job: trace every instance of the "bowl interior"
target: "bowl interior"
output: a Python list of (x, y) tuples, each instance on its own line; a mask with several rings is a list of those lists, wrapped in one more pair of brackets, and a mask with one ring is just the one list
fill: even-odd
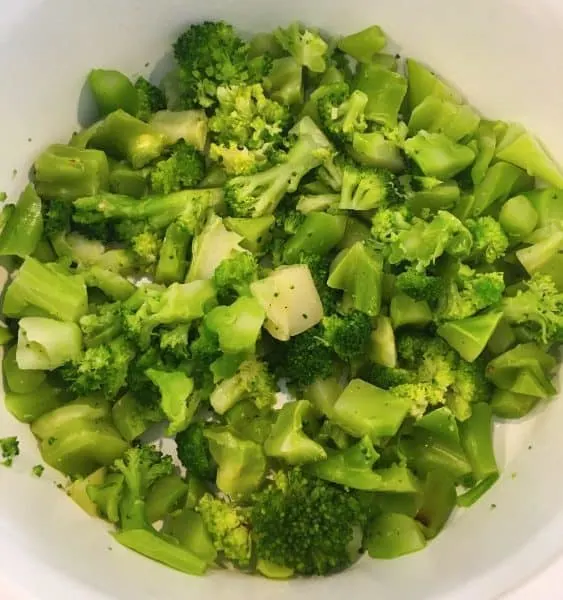
[[(555, 57), (563, 54), (563, 7), (554, 0), (512, 0), (424, 0), (379, 0), (376, 4), (367, 0), (320, 0), (275, 2), (267, 0), (162, 0), (156, 3), (137, 0), (78, 2), (71, 0), (22, 0), (5, 6), (0, 27), (0, 71), (4, 83), (0, 98), (4, 144), (0, 145), (0, 189), (14, 195), (23, 187), (32, 158), (49, 142), (66, 140), (77, 124), (87, 118), (90, 108), (88, 96), (81, 94), (85, 75), (91, 67), (116, 68), (129, 73), (160, 73), (169, 61), (170, 44), (189, 22), (224, 18), (247, 32), (256, 32), (298, 19), (334, 33), (348, 33), (374, 23), (382, 25), (401, 53), (421, 59), (460, 89), (472, 104), (489, 117), (520, 121), (539, 136), (556, 157), (563, 161), (563, 114), (560, 101), (563, 85)], [(2, 470), (3, 492), (0, 502), (0, 554), (5, 585), (31, 598), (131, 599), (202, 597), (212, 594), (218, 600), (250, 598), (339, 598), (369, 589), (373, 596), (398, 599), (489, 599), (515, 586), (542, 567), (563, 549), (563, 478), (557, 476), (563, 457), (559, 422), (563, 421), (563, 402), (552, 401), (522, 423), (498, 426), (497, 446), (504, 473), (498, 485), (475, 507), (457, 514), (444, 533), (422, 553), (390, 562), (362, 560), (350, 571), (327, 579), (276, 583), (224, 571), (201, 579), (181, 575), (126, 551), (113, 542), (100, 521), (89, 518), (56, 488), (57, 476), (48, 471), (40, 481), (31, 477), (30, 470), (40, 459), (30, 432), (1, 409), (0, 436), (18, 434), (23, 455), (11, 470)]]

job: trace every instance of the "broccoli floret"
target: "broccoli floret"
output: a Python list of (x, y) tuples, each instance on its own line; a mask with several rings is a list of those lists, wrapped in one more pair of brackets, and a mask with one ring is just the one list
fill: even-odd
[(421, 273), (413, 269), (410, 269), (398, 275), (395, 280), (395, 287), (417, 301), (421, 301), (425, 300), (431, 303), (436, 301), (440, 298), (444, 291), (445, 285), (443, 279), (439, 277), (430, 275), (425, 272)]
[(289, 110), (280, 104), (265, 97), (261, 84), (255, 85), (220, 87), (217, 91), (219, 106), (209, 122), (209, 129), (214, 134), (209, 156), (223, 165), (227, 173), (234, 175), (248, 174), (257, 170), (267, 162), (272, 160), (274, 156), (283, 146), (290, 118)]
[(477, 273), (465, 265), (461, 265), (454, 280), (446, 284), (445, 292), (439, 302), (437, 314), (439, 320), (455, 320), (469, 317), (484, 309), (501, 301), (504, 288), (504, 276), (503, 272)]
[(306, 575), (324, 575), (344, 569), (354, 561), (350, 546), (354, 536), (354, 528), (363, 522), (360, 504), (348, 490), (303, 474), (298, 468), (286, 473), (278, 473), (267, 488), (255, 495), (251, 513), (252, 536), (258, 558), (291, 569), (296, 573)]
[(88, 347), (91, 347), (110, 342), (122, 333), (123, 325), (123, 318), (124, 310), (121, 303), (116, 302), (114, 303), (106, 303), (98, 306), (95, 313), (87, 314), (80, 318), (79, 324), (82, 331), (84, 344)]
[(472, 220), (468, 220), (464, 223), (469, 230), (473, 238), (473, 246), (471, 254), (471, 261), (477, 263), (485, 262), (491, 264), (504, 256), (509, 246), (509, 240), (499, 222), (489, 215)]
[(135, 351), (130, 343), (122, 337), (117, 337), (110, 342), (87, 348), (78, 361), (64, 365), (60, 370), (60, 374), (70, 390), (79, 395), (87, 395), (100, 392), (110, 399), (115, 398), (126, 383), (129, 366), (135, 355)]
[[(143, 227), (142, 230), (129, 238), (129, 242), (132, 250), (137, 260), (139, 265), (146, 269), (153, 267), (158, 261), (162, 239), (160, 233)], [(122, 228), (122, 236), (127, 232)]]
[(194, 147), (181, 139), (172, 149), (172, 153), (170, 157), (157, 162), (150, 174), (151, 187), (154, 192), (160, 194), (166, 194), (188, 188), (194, 188), (203, 180), (205, 173), (205, 163), (203, 155)]
[(325, 315), (330, 315), (336, 312), (337, 307), (341, 294), (338, 290), (328, 287), (327, 282), (330, 270), (331, 260), (330, 256), (322, 256), (315, 254), (309, 254), (301, 253), (298, 259), (298, 263), (307, 265), (310, 271), (323, 306), (323, 311)]
[(249, 565), (251, 556), (251, 539), (249, 527), (248, 511), (235, 505), (214, 497), (206, 493), (200, 500), (197, 506), (197, 510), (201, 516), (210, 535), (216, 550), (222, 554), (226, 560), (232, 561), (240, 567), (245, 567)]
[(485, 365), (480, 361), (469, 363), (463, 360), (459, 360), (455, 374), (455, 379), (448, 393), (446, 403), (458, 421), (466, 421), (472, 414), (471, 404), (481, 402), (489, 402), (491, 397), (492, 389), (490, 384), (485, 377)]
[(248, 359), (241, 364), (236, 374), (220, 383), (211, 394), (210, 402), (216, 413), (223, 414), (240, 401), (244, 399), (252, 400), (259, 409), (267, 409), (274, 405), (277, 389), (275, 380), (264, 363), (256, 359)]
[(189, 334), (190, 324), (180, 324), (171, 329), (163, 331), (160, 336), (159, 344), (162, 351), (165, 362), (169, 359), (172, 362), (179, 362), (185, 360), (189, 357), (189, 348), (188, 339)]
[(292, 56), (299, 65), (306, 67), (311, 71), (315, 73), (320, 73), (325, 71), (326, 67), (326, 57), (328, 49), (328, 45), (317, 32), (303, 27), (297, 21), (286, 28), (278, 28), (274, 33), (275, 38), (281, 47)]
[(323, 319), (322, 323), (324, 331), (323, 336), (325, 340), (334, 351), (338, 357), (345, 361), (351, 362), (364, 357), (370, 344), (372, 328), (370, 317), (364, 313), (356, 310), (342, 316), (338, 315), (332, 315)]
[(343, 167), (341, 196), (339, 205), (340, 209), (361, 211), (370, 210), (391, 204), (404, 202), (405, 196), (405, 191), (398, 177), (389, 171), (374, 168), (358, 166), (354, 164), (348, 163)]
[(237, 295), (241, 296), (250, 295), (249, 287), (252, 282), (258, 279), (258, 265), (253, 255), (246, 252), (239, 252), (233, 256), (222, 261), (216, 269), (213, 275), (213, 282), (217, 290), (217, 296), (220, 304), (228, 304), (233, 301)]
[(323, 339), (323, 327), (319, 325), (310, 329), (303, 333), (293, 337), (286, 343), (277, 345), (274, 355), (271, 359), (278, 363), (278, 372), (281, 377), (287, 377), (290, 382), (300, 388), (306, 387), (318, 380), (325, 379), (331, 375), (334, 370), (335, 354)]
[(128, 449), (122, 457), (114, 462), (113, 467), (116, 471), (122, 473), (124, 477), (124, 489), (119, 509), (121, 530), (149, 528), (145, 513), (145, 500), (149, 489), (159, 478), (174, 473), (174, 468), (171, 456), (165, 456), (153, 447), (148, 445)]
[(408, 383), (413, 383), (415, 376), (415, 372), (400, 368), (394, 368), (372, 363), (361, 368), (360, 374), (361, 378), (371, 384), (384, 389), (388, 389)]
[(271, 68), (271, 58), (265, 54), (251, 59), (249, 55), (250, 46), (239, 37), (232, 26), (223, 21), (205, 22), (193, 25), (181, 34), (173, 46), (175, 57), (180, 67), (179, 80), (183, 108), (192, 108), (198, 105), (208, 109), (216, 103), (217, 88), (222, 85), (245, 84), (259, 82), (266, 76)]
[(138, 99), (138, 104), (137, 117), (144, 121), (149, 121), (153, 113), (166, 108), (166, 101), (164, 93), (156, 86), (143, 77), (139, 77), (134, 84), (137, 91)]
[(236, 177), (228, 181), (225, 186), (225, 201), (230, 211), (234, 216), (247, 217), (256, 217), (268, 214), (272, 214), (285, 194), (296, 191), (300, 181), (304, 175), (321, 164), (330, 154), (331, 144), (310, 118), (304, 118), (294, 129), (297, 135), (297, 139), (293, 144), (283, 162), (264, 171), (249, 175)]
[(44, 234), (49, 238), (66, 233), (70, 228), (71, 218), (73, 210), (73, 206), (72, 203), (64, 200), (54, 199), (47, 203), (43, 203), (44, 211), (43, 217), (44, 223)]
[(521, 326), (530, 339), (546, 344), (550, 344), (563, 341), (563, 295), (557, 288), (551, 276), (537, 273), (524, 283), (524, 289), (517, 292), (515, 296), (503, 299), (503, 306), (504, 316), (510, 323)]
[(207, 481), (214, 481), (217, 469), (216, 465), (209, 450), (209, 443), (204, 434), (204, 425), (200, 422), (196, 422), (191, 424), (187, 429), (177, 434), (175, 438), (177, 449), (178, 458), (187, 470), (189, 475), (193, 475)]
[(211, 367), (214, 362), (221, 357), (221, 352), (217, 335), (210, 331), (204, 326), (200, 326), (197, 337), (191, 342), (189, 347), (190, 353), (189, 367), (190, 373), (196, 383), (196, 388), (205, 388), (211, 383)]
[(410, 403), (409, 414), (416, 419), (422, 417), (429, 406), (434, 406), (444, 404), (445, 399), (444, 395), (444, 391), (437, 386), (431, 383), (417, 383), (413, 382), (399, 385), (389, 389), (394, 396)]
[(321, 95), (317, 102), (317, 108), (321, 126), (334, 141), (339, 144), (351, 144), (354, 133), (363, 133), (367, 127), (364, 112), (369, 98), (364, 92), (357, 90), (350, 92), (349, 86), (345, 83), (336, 83), (327, 87), (326, 92)]
[(371, 231), (375, 244), (385, 247), (389, 243), (396, 241), (400, 233), (410, 229), (413, 216), (407, 206), (397, 206), (399, 207), (380, 208), (372, 218), (372, 226)]
[(0, 452), (2, 456), (2, 464), (7, 467), (11, 467), (13, 463), (14, 458), (19, 455), (19, 442), (16, 436), (10, 436), (12, 437), (0, 438)]

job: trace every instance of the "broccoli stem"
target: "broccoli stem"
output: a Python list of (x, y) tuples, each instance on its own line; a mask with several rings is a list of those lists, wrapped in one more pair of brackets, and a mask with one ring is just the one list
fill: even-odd
[(368, 99), (365, 109), (365, 118), (390, 128), (396, 127), (399, 112), (407, 91), (407, 80), (400, 74), (376, 64), (364, 64), (359, 67), (356, 83), (357, 89), (365, 93)]
[(13, 211), (10, 215), (0, 234), (0, 256), (18, 256), (24, 259), (35, 251), (43, 232), (43, 221), (41, 209), (41, 200), (34, 188), (30, 183), (22, 193)]
[(425, 547), (426, 543), (421, 527), (415, 520), (406, 515), (395, 513), (385, 513), (375, 518), (369, 527), (365, 544), (371, 558), (390, 559), (421, 550)]
[(492, 475), (498, 475), (498, 469), (494, 455), (492, 427), (492, 411), (490, 405), (483, 403), (473, 404), (471, 417), (465, 421), (459, 424), (460, 441), (470, 463), (476, 481), (480, 481)]
[(170, 474), (159, 478), (149, 489), (145, 503), (145, 512), (148, 523), (154, 523), (163, 519), (169, 514), (180, 508), (182, 504), (185, 500), (188, 492), (188, 486), (182, 478), (176, 474)]
[(304, 221), (298, 228), (294, 235), (287, 243), (284, 250), (284, 260), (285, 264), (292, 264), (298, 261), (300, 253), (320, 255), (325, 255), (340, 242), (345, 232), (347, 220), (345, 216), (313, 212), (307, 215)]
[(422, 505), (420, 507), (416, 515), (416, 519), (421, 523), (425, 537), (428, 539), (432, 539), (439, 533), (446, 523), (456, 505), (457, 494), (455, 482), (449, 474), (438, 470), (428, 473), (424, 486)]
[(93, 266), (82, 272), (87, 286), (90, 287), (95, 287), (101, 290), (105, 295), (114, 300), (126, 300), (134, 293), (136, 289), (135, 285), (125, 278), (117, 273), (99, 267)]
[(6, 391), (4, 401), (6, 409), (17, 419), (21, 422), (26, 423), (32, 423), (43, 415), (57, 409), (69, 400), (69, 392), (53, 386), (45, 381), (31, 391), (18, 393), (11, 391)]
[(531, 233), (536, 227), (538, 220), (538, 215), (530, 200), (523, 195), (518, 195), (506, 201), (503, 205), (499, 214), (499, 222), (503, 230), (509, 235), (515, 237), (523, 237)]
[(119, 109), (123, 110), (131, 115), (136, 116), (138, 109), (138, 93), (131, 81), (122, 73), (116, 70), (94, 69), (89, 73), (87, 80), (95, 100), (100, 115), (104, 116)]
[(351, 34), (340, 39), (337, 44), (338, 48), (361, 63), (370, 63), (375, 55), (381, 51), (385, 46), (387, 42), (385, 34), (379, 26), (374, 25), (353, 34)]
[(155, 277), (155, 281), (159, 283), (169, 284), (175, 282), (179, 282), (184, 280), (187, 263), (186, 259), (189, 246), (192, 236), (191, 232), (182, 224), (177, 222), (173, 222), (168, 226), (160, 251), (159, 260), (156, 267)]

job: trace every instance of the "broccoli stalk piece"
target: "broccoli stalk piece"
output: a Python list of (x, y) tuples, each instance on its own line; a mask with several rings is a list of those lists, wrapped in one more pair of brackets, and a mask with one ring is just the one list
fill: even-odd
[(268, 214), (272, 214), (285, 194), (295, 192), (301, 180), (308, 172), (322, 164), (325, 159), (330, 155), (331, 145), (324, 135), (310, 119), (306, 117), (300, 121), (292, 131), (296, 134), (296, 140), (291, 147), (284, 162), (259, 173), (243, 176), (235, 177), (227, 182), (225, 188), (225, 201), (233, 216), (244, 217), (258, 217)]
[(298, 226), (293, 236), (287, 243), (284, 248), (283, 259), (286, 264), (296, 263), (302, 254), (323, 256), (329, 253), (331, 249), (337, 245), (342, 239), (345, 232), (347, 220), (343, 215), (334, 215), (314, 212), (305, 216), (302, 223)]
[(41, 153), (34, 163), (34, 177), (37, 193), (45, 199), (70, 201), (83, 196), (94, 195), (108, 190), (109, 182), (109, 167), (107, 158), (103, 151), (92, 149), (82, 149), (60, 144), (53, 144)]
[(268, 437), (264, 443), (264, 450), (267, 456), (277, 458), (285, 461), (291, 465), (298, 465), (325, 459), (327, 455), (322, 446), (311, 439), (304, 433), (303, 428), (312, 416), (312, 404), (307, 400), (299, 400), (285, 404), (277, 414), (277, 418)]
[(120, 109), (131, 115), (136, 116), (139, 108), (139, 99), (137, 91), (127, 76), (117, 70), (94, 69), (88, 74), (87, 81), (98, 109), (98, 113), (103, 116), (107, 115), (115, 111)]
[(160, 247), (158, 261), (156, 265), (155, 276), (155, 282), (160, 283), (169, 284), (182, 281), (185, 275), (187, 260), (186, 258), (190, 242), (192, 239), (192, 232), (181, 219), (170, 224), (166, 230), (164, 238)]
[(286, 474), (281, 472), (276, 474), (273, 481), (262, 491), (255, 495), (250, 515), (253, 540), (257, 557), (270, 563), (291, 569), (297, 574), (308, 575), (324, 575), (341, 570), (349, 566), (356, 559), (350, 549), (355, 527), (363, 523), (360, 504), (350, 492), (303, 473), (297, 468)]
[(298, 22), (294, 22), (285, 29), (281, 28), (276, 29), (273, 35), (280, 46), (293, 57), (298, 64), (307, 68), (314, 73), (321, 73), (325, 71), (326, 67), (326, 62), (325, 58), (328, 50), (328, 45), (317, 32), (302, 27)]
[(204, 177), (205, 165), (203, 156), (197, 149), (183, 141), (178, 141), (172, 149), (171, 156), (163, 160), (158, 161), (150, 173), (150, 181), (153, 192), (157, 194), (167, 194), (184, 189), (197, 187)]
[(0, 232), (0, 256), (17, 256), (23, 259), (35, 252), (42, 238), (43, 230), (42, 203), (33, 186), (29, 184), (21, 194), (15, 208), (6, 211), (3, 215), (6, 219)]
[(271, 70), (268, 75), (264, 80), (264, 87), (272, 99), (286, 106), (290, 107), (296, 105), (301, 105), (303, 101), (303, 70), (301, 65), (292, 57), (281, 57), (273, 61)]
[(252, 400), (260, 410), (271, 407), (275, 402), (275, 395), (277, 390), (274, 379), (268, 370), (265, 364), (255, 359), (249, 359), (241, 364), (236, 374), (220, 383), (213, 391), (210, 397), (211, 406), (220, 415), (224, 414), (240, 401), (244, 399)]
[(372, 210), (379, 207), (384, 207), (389, 204), (404, 202), (406, 196), (404, 188), (397, 177), (389, 171), (385, 170), (358, 166), (348, 163), (343, 167), (341, 195), (339, 205), (339, 209), (361, 211)]
[(325, 89), (317, 102), (317, 108), (320, 125), (323, 129), (336, 143), (343, 144), (351, 143), (355, 133), (363, 133), (367, 128), (365, 117), (365, 109), (368, 102), (368, 96), (363, 92), (359, 90), (350, 91), (349, 86), (345, 83), (335, 83)]
[(219, 490), (232, 497), (243, 497), (247, 496), (257, 489), (265, 476), (266, 468), (266, 459), (262, 447), (258, 443), (235, 436), (228, 428), (220, 427), (204, 429), (204, 434), (208, 441), (211, 454), (217, 465), (217, 471), (216, 484)]
[(87, 294), (84, 280), (79, 276), (69, 275), (56, 264), (42, 264), (33, 258), (27, 257), (15, 277), (9, 285), (3, 299), (3, 312), (6, 317), (19, 317), (24, 316), (30, 312), (49, 315), (64, 321), (76, 321), (87, 312)]
[(361, 63), (370, 63), (374, 58), (385, 46), (387, 42), (385, 34), (379, 26), (374, 25), (355, 33), (343, 37), (339, 40), (337, 45), (339, 49), (352, 57)]
[(161, 110), (154, 114), (150, 121), (150, 127), (164, 135), (167, 145), (174, 145), (181, 141), (193, 147), (200, 152), (204, 152), (207, 145), (208, 121), (205, 112), (201, 110), (189, 110), (183, 111)]

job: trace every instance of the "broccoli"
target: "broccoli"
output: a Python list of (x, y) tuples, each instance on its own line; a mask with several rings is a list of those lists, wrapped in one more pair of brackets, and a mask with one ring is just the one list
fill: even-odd
[(297, 468), (286, 473), (278, 472), (266, 488), (254, 496), (250, 514), (253, 541), (257, 558), (289, 568), (299, 575), (324, 575), (341, 570), (349, 566), (355, 558), (350, 549), (355, 527), (363, 524), (360, 506), (354, 495), (345, 489), (306, 475)]
[(249, 56), (250, 46), (237, 35), (232, 26), (222, 21), (216, 22), (205, 22), (193, 25), (180, 35), (173, 45), (174, 54), (180, 68), (179, 81), (183, 108), (192, 108), (198, 105), (208, 109), (217, 103), (217, 88), (222, 85), (249, 84), (262, 81), (271, 68), (271, 60), (269, 56), (263, 55), (253, 58)]
[(471, 416), (472, 412), (471, 404), (483, 402), (489, 403), (492, 393), (492, 388), (485, 376), (485, 365), (480, 361), (469, 363), (459, 359), (455, 373), (454, 381), (447, 395), (446, 403), (458, 421), (465, 421)]
[(432, 407), (438, 405), (444, 404), (445, 400), (444, 393), (437, 385), (430, 383), (421, 383), (411, 382), (398, 385), (390, 388), (391, 393), (397, 398), (406, 401), (410, 404), (409, 415), (417, 419), (423, 416), (429, 406)]
[(189, 358), (189, 336), (190, 324), (181, 324), (169, 329), (162, 331), (160, 336), (159, 345), (165, 362), (180, 362)]
[(113, 469), (124, 475), (124, 487), (119, 509), (120, 528), (124, 530), (144, 529), (149, 527), (145, 513), (145, 502), (149, 488), (159, 479), (174, 472), (174, 468), (171, 456), (166, 456), (148, 444), (143, 446), (131, 448), (126, 451), (122, 458), (116, 460), (113, 465)]
[(340, 291), (328, 287), (327, 283), (330, 271), (331, 259), (329, 256), (321, 256), (317, 254), (312, 254), (302, 253), (298, 258), (298, 263), (306, 265), (309, 269), (311, 274), (323, 306), (323, 311), (325, 315), (331, 315), (336, 312), (337, 307), (340, 295)]
[(466, 227), (468, 228), (473, 238), (473, 245), (470, 260), (475, 263), (486, 263), (491, 264), (502, 258), (505, 254), (509, 245), (509, 241), (499, 222), (492, 217), (488, 216), (484, 216), (474, 220), (470, 219), (465, 222)]
[(441, 277), (430, 275), (426, 273), (421, 273), (413, 269), (408, 269), (396, 277), (395, 282), (395, 287), (417, 301), (421, 301), (425, 300), (431, 303), (435, 302), (441, 297), (444, 292), (445, 284)]
[[(138, 263), (142, 267), (147, 270), (154, 266), (158, 260), (162, 241), (160, 234), (147, 227), (142, 227), (137, 234), (134, 227), (129, 233), (135, 233), (128, 240)], [(121, 234), (124, 238), (130, 228), (128, 222), (127, 227), (121, 230)]]
[(70, 228), (71, 219), (73, 211), (73, 206), (70, 202), (58, 199), (54, 199), (43, 205), (43, 212), (44, 234), (49, 238), (67, 232)]
[(153, 192), (159, 194), (168, 194), (183, 189), (196, 187), (203, 179), (205, 172), (205, 164), (203, 155), (195, 148), (191, 145), (180, 139), (172, 148), (170, 157), (159, 161), (155, 164), (154, 168), (150, 173), (150, 181)]
[(347, 83), (336, 83), (327, 87), (325, 92), (320, 97), (317, 102), (317, 108), (321, 127), (335, 143), (342, 145), (351, 143), (355, 133), (363, 133), (367, 127), (364, 112), (369, 99), (366, 94), (358, 90), (351, 92)]
[(7, 467), (11, 467), (13, 463), (14, 458), (19, 455), (19, 442), (16, 436), (10, 436), (12, 437), (0, 438), (0, 450), (2, 457), (2, 464)]
[(563, 295), (557, 288), (551, 276), (537, 273), (524, 283), (524, 289), (518, 291), (515, 296), (503, 298), (502, 305), (505, 319), (510, 323), (519, 326), (527, 335), (529, 339), (545, 344), (557, 343), (563, 341)]
[(336, 354), (340, 358), (345, 361), (350, 362), (361, 359), (365, 355), (370, 343), (372, 329), (371, 320), (366, 314), (358, 311), (353, 311), (342, 316), (338, 315), (332, 315), (323, 319), (323, 338)]
[(205, 494), (200, 500), (196, 509), (201, 516), (217, 551), (228, 561), (232, 561), (240, 567), (247, 567), (250, 563), (252, 547), (249, 525), (248, 510), (214, 497), (210, 494)]
[(188, 471), (189, 476), (194, 476), (207, 481), (213, 481), (216, 475), (217, 467), (213, 459), (209, 450), (209, 443), (204, 434), (204, 424), (200, 422), (196, 422), (189, 425), (188, 428), (176, 435), (175, 439), (178, 457), (180, 461)]
[(274, 379), (268, 370), (266, 364), (256, 359), (248, 359), (241, 364), (236, 374), (220, 383), (211, 394), (210, 401), (212, 407), (219, 414), (224, 414), (242, 399), (251, 399), (261, 410), (272, 406), (275, 402), (275, 395), (277, 390)]
[(437, 312), (437, 320), (455, 320), (467, 318), (488, 307), (497, 304), (501, 301), (504, 288), (504, 276), (503, 272), (477, 273), (465, 265), (460, 265), (457, 274), (453, 280), (445, 283), (445, 292), (439, 301)]
[(309, 118), (304, 118), (293, 128), (296, 137), (283, 162), (264, 171), (250, 175), (234, 177), (225, 184), (225, 201), (230, 211), (234, 216), (245, 217), (257, 217), (268, 214), (272, 214), (285, 194), (295, 191), (304, 175), (321, 164), (330, 155), (331, 145), (325, 136)]
[(361, 368), (360, 373), (360, 377), (369, 383), (383, 389), (390, 389), (400, 385), (414, 382), (416, 376), (415, 372), (400, 368), (394, 368), (373, 363), (369, 363)]
[(365, 211), (385, 207), (389, 204), (404, 202), (405, 192), (397, 176), (386, 170), (359, 166), (349, 163), (344, 166), (342, 173), (342, 187), (339, 208), (346, 210)]
[(243, 296), (250, 295), (250, 284), (258, 279), (258, 265), (255, 258), (251, 253), (245, 252), (238, 252), (231, 257), (224, 259), (214, 271), (212, 279), (217, 291), (217, 297), (220, 304), (228, 304), (233, 301), (238, 296)]
[(135, 355), (132, 345), (124, 337), (118, 337), (108, 342), (87, 348), (80, 358), (74, 362), (68, 363), (58, 370), (69, 389), (78, 395), (88, 395), (100, 391), (108, 398), (113, 399), (126, 384), (129, 366)]
[(211, 376), (211, 366), (221, 355), (219, 344), (218, 336), (202, 325), (198, 331), (198, 336), (190, 343), (189, 348), (190, 355), (189, 362), (189, 373), (193, 376), (196, 383), (196, 388), (206, 387)]
[(283, 147), (289, 122), (290, 114), (287, 108), (276, 102), (265, 97), (261, 84), (239, 86), (219, 87), (217, 93), (219, 105), (209, 122), (209, 128), (214, 137), (210, 149), (210, 157), (222, 164), (228, 174), (236, 175), (249, 174), (259, 169), (272, 159)]
[(321, 73), (325, 71), (326, 67), (326, 57), (328, 49), (328, 45), (317, 32), (303, 27), (296, 21), (284, 29), (280, 27), (274, 31), (274, 36), (279, 45), (294, 58), (299, 65), (306, 67), (314, 73)]
[(378, 209), (372, 218), (371, 232), (375, 246), (386, 248), (386, 245), (396, 241), (401, 233), (410, 229), (413, 216), (407, 206), (391, 207)]
[(166, 108), (166, 101), (164, 93), (156, 86), (151, 83), (144, 77), (139, 77), (134, 84), (138, 98), (137, 117), (144, 121), (149, 121), (153, 113)]

